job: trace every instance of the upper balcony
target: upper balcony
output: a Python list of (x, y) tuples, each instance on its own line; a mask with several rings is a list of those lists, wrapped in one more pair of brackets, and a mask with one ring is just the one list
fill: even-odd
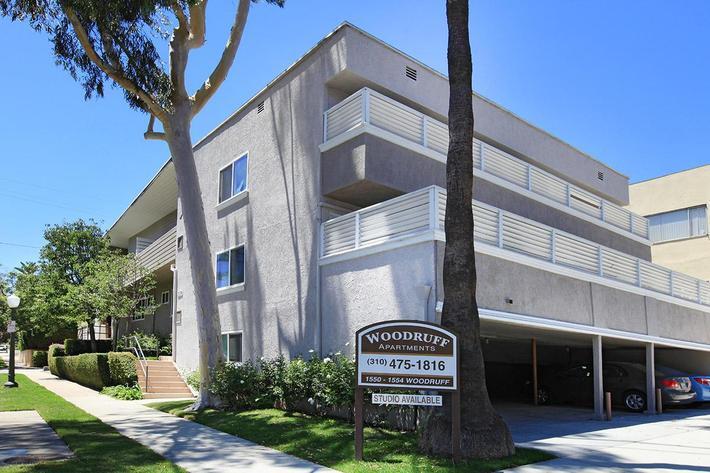
[[(674, 303), (690, 303), (692, 307), (710, 306), (710, 283), (617, 251), (579, 237), (479, 202), (473, 201), (475, 250), (512, 261), (545, 266), (546, 270), (619, 288), (625, 291), (653, 295)], [(321, 265), (383, 251), (391, 247), (431, 240), (444, 240), (445, 190), (436, 186), (432, 186), (323, 222), (321, 230)]]
[[(649, 227), (647, 219), (507, 153), (475, 138), (474, 143), (474, 175), (571, 214), (647, 243)], [(365, 133), (432, 159), (439, 163), (445, 163), (448, 146), (448, 129), (447, 125), (371, 89), (363, 88), (324, 113), (324, 133), (321, 151), (326, 153)], [(374, 186), (353, 189), (350, 195), (352, 203), (366, 205), (373, 202), (358, 202), (355, 194), (371, 193), (380, 201), (411, 190), (386, 182), (378, 182), (384, 173), (413, 174), (411, 187), (418, 188), (432, 183), (432, 170), (428, 168), (411, 169), (416, 166), (412, 158), (410, 166), (404, 165), (393, 149), (381, 149), (397, 170), (389, 170), (380, 165), (375, 167), (371, 173), (366, 169), (352, 169), (358, 164), (339, 165), (324, 169), (324, 180), (332, 179), (324, 187), (324, 192), (331, 192), (332, 197), (345, 199), (348, 186), (352, 187), (356, 179), (377, 182)], [(342, 175), (338, 179), (330, 178), (333, 173)], [(393, 175), (393, 182), (399, 178)]]
[(137, 253), (137, 260), (142, 266), (151, 271), (156, 270), (170, 263), (175, 260), (177, 245), (176, 236), (177, 238), (177, 228), (173, 227), (141, 251)]

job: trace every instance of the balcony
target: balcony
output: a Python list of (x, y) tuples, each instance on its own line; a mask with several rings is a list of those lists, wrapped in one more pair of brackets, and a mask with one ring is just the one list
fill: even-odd
[[(686, 301), (710, 307), (710, 283), (628, 255), (508, 212), (474, 201), (474, 235), (477, 251), (516, 261), (527, 261), (531, 258), (544, 263), (546, 268), (575, 278), (599, 281), (633, 292), (647, 291), (673, 298), (673, 302)], [(411, 243), (419, 241), (444, 240), (445, 190), (436, 186), (431, 186), (324, 222), (321, 227), (321, 264), (384, 250), (404, 242)]]
[(177, 243), (176, 241), (177, 231), (175, 226), (137, 254), (137, 259), (140, 264), (147, 269), (152, 271), (162, 267), (175, 260), (176, 248)]
[[(445, 162), (448, 146), (448, 129), (447, 125), (368, 88), (363, 88), (324, 113), (324, 142), (320, 150), (325, 152), (365, 132), (370, 133), (391, 142), (402, 146), (441, 162)], [(647, 219), (517, 158), (491, 145), (474, 139), (474, 175), (495, 183), (502, 181), (509, 187), (546, 203), (595, 222), (600, 222), (644, 240), (648, 240), (648, 223)]]

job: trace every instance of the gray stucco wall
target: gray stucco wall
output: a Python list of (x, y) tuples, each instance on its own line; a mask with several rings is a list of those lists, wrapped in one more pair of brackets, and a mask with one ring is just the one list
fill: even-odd
[[(322, 332), (324, 353), (342, 352), (349, 353), (353, 352), (354, 334), (356, 330), (366, 325), (383, 320), (400, 319), (435, 320), (436, 275), (435, 270), (435, 242), (427, 242), (322, 266), (321, 276), (322, 284)], [(423, 286), (431, 286), (431, 291), (427, 300)]]
[[(475, 132), (483, 140), (500, 147), (524, 160), (528, 161), (620, 204), (628, 204), (628, 177), (523, 120), (510, 112), (477, 95), (474, 100)], [(332, 85), (346, 89), (366, 85), (431, 115), (442, 121), (446, 121), (448, 106), (448, 80), (429, 69), (419, 65), (407, 57), (371, 39), (362, 33), (352, 29), (346, 29), (347, 45), (347, 73), (343, 75), (341, 83), (336, 80), (331, 81)], [(417, 80), (413, 81), (405, 76), (405, 65), (417, 69)], [(601, 182), (597, 177), (598, 170), (604, 172), (605, 180)]]

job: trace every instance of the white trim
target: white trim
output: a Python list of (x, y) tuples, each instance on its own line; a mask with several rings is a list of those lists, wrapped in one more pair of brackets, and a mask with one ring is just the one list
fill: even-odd
[(236, 203), (248, 198), (249, 194), (248, 189), (238, 193), (226, 200), (216, 205), (215, 208), (218, 212), (223, 210), (231, 206)]
[(216, 251), (213, 256), (215, 272), (215, 287), (217, 284), (217, 256), (226, 252), (228, 253), (228, 259), (230, 282), (231, 283), (231, 251), (242, 247), (244, 251), (244, 266), (243, 271), (245, 280), (240, 283), (231, 284), (229, 286), (221, 287), (216, 287), (217, 295), (243, 291), (246, 283), (246, 271), (247, 263), (246, 265), (247, 258), (246, 245), (243, 243), (228, 248)]
[(480, 241), (475, 241), (475, 249), (477, 253), (485, 254), (528, 266), (576, 279), (590, 282), (652, 298), (706, 313), (710, 313), (710, 306), (702, 305), (692, 301), (658, 292), (629, 283), (618, 281), (581, 270), (567, 267), (562, 265), (508, 250), (502, 249)]
[(401, 236), (388, 241), (345, 251), (327, 256), (319, 258), (319, 265), (322, 266), (358, 258), (417, 244), (430, 241), (444, 241), (443, 231), (435, 230), (425, 230), (418, 233)]
[[(171, 304), (170, 303), (170, 296), (171, 290), (161, 291), (161, 305)], [(165, 301), (165, 296), (167, 293), (167, 301)]]
[[(222, 344), (221, 337), (224, 335), (241, 335), (241, 340), (240, 347), (241, 345), (240, 361), (236, 362), (239, 363), (244, 360), (244, 334), (243, 330), (234, 330), (232, 331), (226, 331), (220, 333), (220, 349), (222, 348)], [(228, 337), (227, 349), (226, 360), (229, 361), (229, 339)]]
[[(652, 242), (648, 239), (599, 219), (549, 198), (512, 183), (506, 180), (474, 167), (474, 176), (480, 178), (561, 211), (638, 242), (650, 246)], [(442, 163), (446, 163), (445, 156), (438, 152), (379, 128), (366, 123), (362, 123), (357, 126), (318, 146), (321, 152), (325, 152), (350, 140), (364, 133), (373, 135)]]
[[(218, 200), (217, 209), (219, 210), (237, 201), (233, 201), (231, 200), (246, 192), (248, 195), (249, 183), (249, 151), (247, 150), (237, 154), (237, 158), (236, 158), (220, 168), (217, 173), (217, 178)], [(231, 194), (234, 187), (234, 175), (236, 167), (234, 166), (239, 160), (247, 158), (247, 165), (245, 182), (246, 181), (245, 189), (236, 194)], [(221, 172), (231, 166), (232, 168), (230, 186), (230, 197), (220, 202), (219, 200), (221, 197), (222, 191)]]

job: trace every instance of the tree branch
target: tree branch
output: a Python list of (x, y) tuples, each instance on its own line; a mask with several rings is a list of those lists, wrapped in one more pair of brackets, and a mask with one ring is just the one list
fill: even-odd
[(176, 18), (177, 18), (179, 27), (189, 29), (188, 19), (187, 18), (184, 11), (180, 5), (178, 1), (173, 1), (171, 4), (171, 8), (175, 14)]
[(151, 114), (146, 132), (144, 134), (144, 139), (149, 140), (160, 140), (167, 141), (165, 133), (161, 132), (154, 132), (155, 115)]
[(73, 28), (82, 47), (91, 61), (113, 80), (127, 91), (133, 94), (141, 100), (145, 105), (150, 113), (162, 120), (167, 117), (167, 113), (152, 95), (145, 91), (121, 72), (105, 62), (97, 53), (92, 44), (87, 32), (73, 9), (65, 5), (64, 10)]
[(251, 0), (239, 0), (239, 3), (230, 35), (218, 64), (208, 78), (191, 98), (193, 103), (192, 108), (192, 117), (196, 116), (215, 93), (224, 81), (236, 55), (246, 23)]
[(187, 45), (189, 49), (193, 49), (201, 47), (205, 43), (206, 25), (206, 12), (207, 0), (200, 0), (190, 7), (190, 33)]

